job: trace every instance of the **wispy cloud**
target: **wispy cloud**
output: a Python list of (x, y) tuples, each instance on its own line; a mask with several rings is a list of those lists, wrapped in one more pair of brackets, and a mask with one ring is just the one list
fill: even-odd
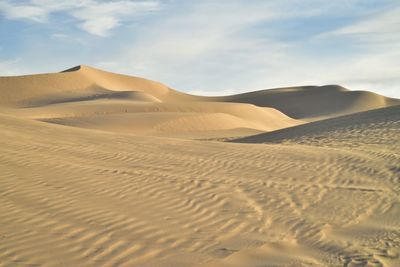
[(369, 12), (365, 15), (361, 16), (354, 22), (316, 36), (317, 39), (333, 40), (340, 40), (349, 44), (356, 50), (352, 54), (347, 56), (347, 60), (342, 65), (334, 64), (330, 77), (335, 77), (337, 81), (346, 84), (350, 87), (377, 90), (383, 90), (387, 94), (399, 97), (400, 71), (400, 7), (396, 6), (373, 12)]
[(68, 1), (39, 0), (16, 1), (14, 0), (4, 0), (0, 2), (0, 10), (8, 19), (23, 20), (38, 22), (43, 23), (48, 21), (48, 18), (51, 13), (59, 11), (66, 11), (72, 8), (78, 8), (83, 6), (83, 2), (74, 0)]
[(394, 33), (398, 33), (400, 30), (400, 8), (393, 8), (395, 9), (390, 9), (384, 12), (380, 12), (376, 14), (369, 14), (368, 16), (362, 17), (360, 21), (350, 25), (348, 25), (330, 32), (326, 35), (356, 35), (371, 34)]
[(344, 26), (322, 34), (317, 37), (320, 38), (351, 38), (359, 42), (364, 45), (369, 45), (371, 44), (376, 45), (380, 44), (389, 45), (393, 45), (400, 46), (400, 7), (397, 7), (374, 13), (363, 16), (357, 21), (349, 25)]
[(73, 10), (70, 14), (83, 22), (80, 24), (82, 28), (90, 33), (100, 36), (106, 36), (110, 30), (118, 26), (121, 21), (132, 19), (135, 16), (148, 12), (154, 11), (159, 9), (160, 3), (153, 1), (116, 1), (114, 2), (96, 3), (94, 2), (85, 4), (84, 8)]
[(51, 14), (59, 12), (64, 12), (77, 20), (77, 22), (82, 29), (94, 35), (105, 36), (109, 33), (109, 31), (119, 25), (121, 21), (129, 20), (138, 15), (148, 12), (154, 11), (158, 9), (160, 5), (158, 1), (135, 1), (125, 0), (109, 2), (104, 2), (96, 0), (39, 0), (19, 1), (5, 0), (0, 3), (0, 10), (8, 19), (21, 20), (28, 20), (43, 23), (48, 21)]

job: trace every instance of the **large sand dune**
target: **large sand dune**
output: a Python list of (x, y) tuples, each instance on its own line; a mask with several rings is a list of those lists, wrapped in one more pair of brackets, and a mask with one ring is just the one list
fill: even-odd
[(128, 98), (132, 97), (141, 99), (146, 98), (153, 100), (168, 98), (170, 94), (174, 95), (174, 91), (166, 86), (159, 83), (141, 78), (111, 73), (86, 66), (79, 66), (60, 73), (54, 73), (22, 76), (0, 77), (0, 90), (1, 94), (0, 105), (17, 106), (36, 106), (64, 102), (103, 98), (122, 98), (121, 91), (136, 92), (141, 92), (148, 96), (140, 95), (125, 95)]
[[(0, 78), (0, 266), (127, 266), (154, 267), (159, 266), (188, 267), (333, 266), (376, 266), (395, 267), (400, 265), (400, 106), (392, 106), (399, 101), (365, 92), (372, 99), (369, 103), (363, 97), (351, 100), (349, 105), (328, 106), (325, 111), (311, 107), (307, 99), (319, 99), (323, 88), (307, 91), (307, 98), (298, 97), (298, 106), (291, 107), (297, 96), (287, 96), (286, 108), (293, 108), (293, 117), (309, 119), (328, 117), (359, 111), (361, 106), (372, 110), (309, 123), (291, 118), (277, 106), (262, 105), (272, 100), (264, 98), (265, 92), (253, 92), (261, 102), (232, 103), (232, 97), (216, 98), (190, 96), (149, 80), (109, 73), (83, 66), (60, 73)], [(203, 141), (191, 139), (227, 138), (244, 135), (253, 135), (230, 142)], [(345, 92), (338, 99), (352, 98), (351, 92)], [(286, 98), (280, 94), (281, 104)]]
[(335, 117), (335, 116), (353, 113), (400, 104), (400, 100), (386, 97), (367, 91), (351, 91), (343, 87), (336, 85), (328, 85), (324, 86), (308, 86), (284, 88), (273, 89), (258, 91), (235, 95), (222, 97), (215, 97), (214, 100), (219, 101), (249, 103), (259, 106), (264, 106), (276, 108), (290, 117), (298, 119), (315, 120), (323, 118)]
[(192, 138), (225, 137), (228, 133), (229, 137), (240, 136), (279, 129), (303, 123), (302, 121), (293, 119), (273, 108), (258, 107), (250, 104), (200, 101), (201, 97), (191, 96), (171, 89), (159, 83), (140, 78), (111, 73), (86, 66), (80, 66), (58, 73), (0, 78), (0, 106), (8, 107), (9, 111), (13, 114), (59, 124), (109, 131), (164, 136), (183, 136)]

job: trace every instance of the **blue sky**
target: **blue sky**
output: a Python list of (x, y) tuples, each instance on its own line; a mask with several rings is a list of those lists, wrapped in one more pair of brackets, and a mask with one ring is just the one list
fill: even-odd
[(283, 0), (279, 1), (243, 0), (165, 0), (137, 1), (121, 0), (111, 1), (89, 0), (0, 0), (0, 76), (47, 72), (55, 72), (80, 64), (85, 64), (111, 71), (134, 75), (160, 81), (175, 89), (193, 93), (215, 95), (286, 86), (307, 85), (340, 84), (354, 90), (369, 90), (389, 96), (400, 98), (400, 0), (341, 0), (333, 1), (311, 0), (307, 1)]

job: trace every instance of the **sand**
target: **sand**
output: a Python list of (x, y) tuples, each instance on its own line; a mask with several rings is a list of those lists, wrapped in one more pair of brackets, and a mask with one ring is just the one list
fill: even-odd
[[(0, 266), (220, 266), (224, 267), (297, 266), (400, 266), (400, 107), (397, 100), (369, 93), (360, 94), (372, 96), (349, 101), (343, 109), (339, 107), (322, 112), (299, 99), (296, 116), (286, 114), (282, 108), (243, 101), (232, 102), (233, 96), (218, 99), (184, 94), (158, 83), (139, 78), (109, 73), (86, 66), (80, 66), (61, 73), (0, 78)], [(308, 97), (318, 98), (323, 87), (314, 90), (295, 88), (301, 92), (307, 90)], [(340, 90), (340, 97), (351, 96), (353, 91)], [(268, 104), (268, 96), (255, 98)]]

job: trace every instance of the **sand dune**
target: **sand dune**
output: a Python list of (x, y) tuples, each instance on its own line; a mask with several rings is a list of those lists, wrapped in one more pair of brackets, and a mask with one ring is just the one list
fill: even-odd
[(345, 139), (348, 134), (351, 138), (358, 133), (361, 140), (357, 143), (364, 143), (362, 137), (372, 134), (371, 138), (366, 138), (365, 141), (369, 141), (378, 142), (386, 132), (391, 130), (392, 126), (396, 128), (400, 120), (400, 105), (395, 106), (367, 111), (309, 123), (297, 126), (261, 134), (233, 140), (233, 142), (250, 143), (271, 143), (292, 142), (301, 143), (304, 141), (308, 143), (316, 141), (322, 145), (326, 144), (326, 140), (340, 140)]
[(273, 89), (258, 91), (235, 95), (222, 97), (212, 98), (217, 101), (249, 103), (259, 106), (263, 106), (272, 107), (277, 109), (289, 116), (296, 119), (315, 120), (353, 113), (400, 104), (400, 100), (386, 97), (367, 91), (350, 91), (343, 87), (335, 85), (329, 85), (325, 86), (308, 86), (285, 88)]
[[(17, 106), (36, 106), (62, 102), (102, 98), (120, 98), (125, 95), (119, 91), (125, 91), (142, 92), (152, 99), (166, 99), (171, 98), (175, 95), (179, 96), (181, 94), (160, 83), (136, 77), (117, 74), (104, 71), (87, 66), (82, 65), (60, 73), (39, 74), (33, 75), (5, 77), (0, 77), (0, 93), (1, 91), (0, 105)], [(128, 94), (128, 98), (132, 96)]]
[(0, 78), (0, 106), (8, 107), (9, 113), (53, 123), (108, 131), (163, 136), (184, 136), (191, 138), (226, 137), (226, 133), (231, 137), (240, 136), (279, 129), (304, 123), (302, 121), (291, 119), (284, 114), (272, 108), (257, 107), (250, 104), (196, 101), (197, 97), (178, 92), (159, 83), (140, 78), (111, 73), (86, 66), (79, 66), (59, 73)]
[[(396, 267), (400, 265), (400, 106), (393, 106), (400, 101), (366, 92), (352, 92), (336, 86), (277, 89), (225, 97), (203, 97), (184, 94), (153, 81), (106, 72), (86, 66), (79, 66), (60, 73), (0, 78), (0, 266), (108, 266), (151, 267), (162, 266), (187, 267), (334, 266), (354, 267), (363, 266)], [(250, 136), (227, 143), (208, 140)], [(336, 117), (309, 123), (294, 118), (313, 120), (326, 117)], [(339, 118), (335, 115), (353, 113)]]

